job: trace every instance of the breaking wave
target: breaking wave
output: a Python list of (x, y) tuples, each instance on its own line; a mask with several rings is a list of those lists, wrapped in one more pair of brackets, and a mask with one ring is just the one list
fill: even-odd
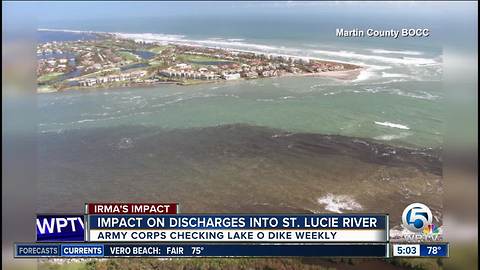
[(376, 54), (397, 54), (410, 55), (414, 55), (416, 56), (421, 55), (424, 53), (416, 51), (400, 50), (394, 50), (376, 49), (368, 49), (366, 50)]
[(391, 73), (382, 72), (382, 77), (385, 78), (408, 78), (409, 76), (405, 74)]
[(319, 198), (318, 199), (318, 203), (324, 205), (325, 205), (324, 209), (332, 212), (341, 213), (345, 210), (362, 210), (362, 206), (357, 202), (350, 196), (346, 195), (335, 195), (330, 193), (326, 195)]
[(409, 130), (410, 128), (408, 126), (394, 123), (388, 122), (381, 122), (375, 121), (374, 123), (378, 125), (390, 127), (395, 128)]
[(373, 60), (379, 62), (391, 64), (404, 65), (413, 65), (417, 66), (422, 65), (435, 65), (440, 64), (436, 60), (431, 58), (409, 57), (400, 57), (402, 58), (392, 57), (381, 56), (375, 55), (361, 54), (351, 51), (336, 51), (318, 50), (314, 50), (315, 53), (323, 55), (353, 59), (360, 60)]
[(405, 132), (404, 133), (396, 134), (392, 134), (382, 135), (374, 137), (374, 139), (378, 140), (387, 141), (396, 140), (404, 138), (410, 135), (411, 135), (411, 133)]

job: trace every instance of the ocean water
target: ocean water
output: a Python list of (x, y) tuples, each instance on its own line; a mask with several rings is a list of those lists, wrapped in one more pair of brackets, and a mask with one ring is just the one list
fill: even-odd
[[(68, 22), (61, 24), (41, 25), (45, 28), (114, 32), (123, 37), (147, 41), (185, 43), (308, 57), (354, 63), (364, 67), (358, 78), (352, 81), (344, 81), (327, 78), (302, 78), (292, 77), (186, 86), (164, 85), (146, 88), (117, 89), (46, 94), (39, 96), (40, 119), (39, 130), (43, 132), (61, 132), (70, 129), (138, 124), (169, 129), (212, 126), (240, 123), (283, 129), (287, 131), (332, 134), (374, 139), (392, 144), (419, 147), (441, 147), (443, 142), (444, 115), (443, 106), (445, 95), (442, 86), (442, 47), (435, 41), (438, 37), (427, 39), (401, 39), (395, 40), (375, 38), (352, 39), (335, 37), (335, 27), (364, 27), (375, 21), (381, 28), (405, 26), (399, 18), (384, 18), (380, 15), (367, 19), (360, 15), (320, 12), (323, 16), (283, 14), (216, 15), (197, 15), (186, 18), (182, 16), (165, 18), (161, 16), (128, 20), (88, 20), (81, 24)], [(423, 18), (423, 23), (435, 29), (439, 26)], [(40, 31), (40, 35), (51, 36), (52, 31)], [(341, 16), (345, 20), (332, 20), (336, 15)], [(422, 18), (413, 18), (409, 25)], [(57, 32), (72, 35), (81, 33)]]
[(214, 126), (239, 123), (276, 128), (292, 132), (303, 132), (341, 135), (373, 139), (390, 143), (421, 147), (439, 147), (442, 143), (442, 95), (440, 82), (394, 82), (362, 83), (340, 82), (325, 78), (301, 77), (291, 78), (282, 78), (216, 83), (191, 86), (163, 85), (146, 88), (113, 89), (109, 90), (75, 91), (39, 95), (39, 130), (44, 133), (50, 132), (59, 133), (72, 129), (77, 129), (126, 125), (140, 125), (171, 129)]
[[(85, 33), (63, 32), (53, 31), (38, 31), (37, 34), (36, 38), (38, 43), (42, 43), (54, 41), (55, 41), (59, 42), (64, 41), (89, 40), (96, 39), (96, 35), (95, 34)], [(51, 56), (49, 55), (45, 57), (55, 57), (55, 55)]]
[[(404, 205), (417, 200), (427, 203), (440, 220), (442, 207), (441, 158), (438, 151), (443, 145), (445, 111), (443, 105), (446, 94), (442, 86), (442, 48), (436, 39), (341, 39), (334, 37), (335, 27), (400, 26), (406, 19), (378, 14), (367, 16), (354, 12), (342, 13), (340, 9), (336, 13), (320, 11), (315, 15), (289, 13), (269, 14), (258, 13), (229, 15), (223, 13), (188, 16), (147, 16), (130, 20), (110, 19), (43, 24), (41, 28), (114, 32), (123, 37), (146, 41), (186, 43), (342, 61), (361, 65), (365, 68), (354, 81), (346, 81), (323, 77), (290, 77), (222, 82), (188, 86), (160, 85), (151, 87), (72, 91), (38, 95), (38, 108), (40, 151), (40, 172), (41, 198), (58, 197), (56, 201), (43, 200), (39, 207), (42, 211), (73, 211), (85, 201), (152, 200), (179, 201), (184, 212), (381, 212), (391, 213), (394, 224), (398, 223)], [(407, 25), (425, 25), (425, 18), (411, 16)], [(433, 23), (429, 27), (439, 27)]]

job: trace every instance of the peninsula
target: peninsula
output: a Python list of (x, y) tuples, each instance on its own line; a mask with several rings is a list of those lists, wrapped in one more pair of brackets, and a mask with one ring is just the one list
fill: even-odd
[(199, 46), (174, 43), (147, 42), (125, 38), (109, 33), (96, 33), (95, 39), (59, 42), (47, 42), (38, 45), (37, 50), (38, 63), (37, 72), (38, 92), (51, 92), (75, 89), (105, 88), (137, 86), (144, 86), (165, 83), (172, 83), (184, 85), (233, 80), (288, 76), (314, 76), (318, 75), (334, 77), (340, 79), (351, 79), (357, 76), (361, 66), (344, 63), (294, 56), (270, 54), (262, 52), (250, 52), (224, 48)]

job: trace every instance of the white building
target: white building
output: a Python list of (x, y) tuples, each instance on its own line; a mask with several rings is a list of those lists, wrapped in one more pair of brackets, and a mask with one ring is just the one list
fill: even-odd
[(187, 64), (183, 63), (178, 63), (180, 64), (176, 64), (176, 68), (177, 67), (181, 69), (187, 69), (191, 68), (191, 66)]
[(240, 79), (241, 75), (240, 77), (240, 73), (233, 73), (231, 74), (223, 74), (222, 77), (226, 80), (233, 80)]
[(89, 78), (79, 82), (80, 85), (83, 86), (91, 86), (96, 85), (97, 81), (95, 78)]

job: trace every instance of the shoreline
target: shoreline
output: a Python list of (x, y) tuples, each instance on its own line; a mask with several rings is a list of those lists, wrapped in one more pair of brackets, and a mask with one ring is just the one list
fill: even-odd
[[(272, 56), (282, 56), (295, 58), (310, 61), (310, 60), (334, 63), (337, 64), (349, 65), (351, 69), (334, 70), (328, 71), (306, 73), (286, 73), (276, 76), (249, 78), (240, 78), (235, 81), (246, 80), (255, 80), (267, 78), (296, 77), (322, 77), (345, 81), (352, 81), (358, 78), (360, 74), (366, 67), (342, 61), (329, 60), (313, 57), (309, 57), (297, 55), (285, 54), (274, 52), (268, 52), (260, 50), (248, 50), (217, 46), (210, 46), (205, 44), (201, 44), (202, 41), (198, 41), (182, 39), (174, 40), (168, 38), (164, 40), (145, 37), (142, 39), (136, 36), (149, 35), (155, 34), (141, 33), (134, 34), (111, 32), (87, 31), (78, 30), (56, 29), (44, 29), (40, 28), (36, 31), (57, 32), (84, 33), (93, 34), (106, 38), (113, 37), (127, 40), (140, 41), (153, 44), (171, 44), (177, 46), (189, 46), (207, 48), (212, 48), (226, 51), (245, 52), (262, 54)], [(139, 87), (144, 88), (157, 86), (163, 84), (175, 84), (183, 86), (196, 85), (211, 83), (218, 83), (223, 80), (195, 80), (194, 82), (190, 81), (167, 81), (143, 83), (133, 83), (130, 85), (120, 85), (81, 87), (75, 86), (56, 90), (49, 87), (43, 89), (37, 88), (37, 93), (49, 93), (80, 90), (99, 90), (121, 88), (130, 88)], [(257, 46), (255, 43), (251, 45)], [(171, 36), (166, 34), (166, 37)], [(178, 35), (171, 35), (182, 37)]]
[[(296, 57), (302, 59), (310, 59), (314, 60), (339, 63), (339, 64), (358, 65), (354, 63), (343, 61), (327, 59), (316, 57), (304, 56), (292, 54), (271, 52), (267, 51), (223, 47), (220, 45), (204, 45), (209, 42), (214, 43), (213, 40), (197, 40), (181, 39), (186, 36), (182, 34), (143, 33), (110, 32), (101, 31), (83, 30), (59, 29), (38, 28), (37, 31), (48, 32), (56, 32), (75, 33), (79, 34), (83, 33), (88, 34), (107, 35), (114, 36), (118, 38), (136, 41), (142, 41), (146, 43), (170, 44), (184, 46), (189, 46), (207, 48), (220, 49), (232, 51), (251, 53), (259, 53), (276, 56)], [(251, 46), (254, 47), (262, 47), (272, 49), (279, 49), (270, 45), (238, 42), (232, 45), (241, 45), (245, 47)], [(145, 35), (159, 35), (164, 37), (164, 39), (147, 38)], [(281, 48), (281, 50), (289, 50), (289, 48)], [(222, 42), (227, 44), (228, 42)], [(295, 48), (294, 51), (298, 51)], [(145, 37), (138, 37), (143, 36)]]
[(324, 77), (331, 78), (339, 80), (351, 81), (357, 79), (361, 71), (365, 69), (364, 67), (361, 67), (349, 70), (329, 71), (313, 73), (295, 74), (286, 74), (278, 77)]
[(176, 85), (184, 87), (199, 85), (210, 84), (223, 83), (235, 81), (252, 81), (266, 79), (286, 78), (291, 77), (322, 77), (345, 81), (352, 81), (356, 79), (364, 67), (360, 67), (355, 69), (349, 70), (331, 71), (312, 73), (308, 73), (298, 74), (290, 73), (279, 76), (273, 77), (262, 77), (251, 79), (242, 78), (237, 80), (197, 80), (199, 81), (194, 83), (172, 82), (158, 82), (146, 84), (137, 84), (125, 86), (121, 86), (89, 87), (67, 88), (58, 90), (54, 90), (40, 91), (37, 87), (37, 94), (43, 94), (64, 92), (71, 91), (96, 91), (118, 89), (141, 88), (149, 88), (158, 86), (163, 85)]

